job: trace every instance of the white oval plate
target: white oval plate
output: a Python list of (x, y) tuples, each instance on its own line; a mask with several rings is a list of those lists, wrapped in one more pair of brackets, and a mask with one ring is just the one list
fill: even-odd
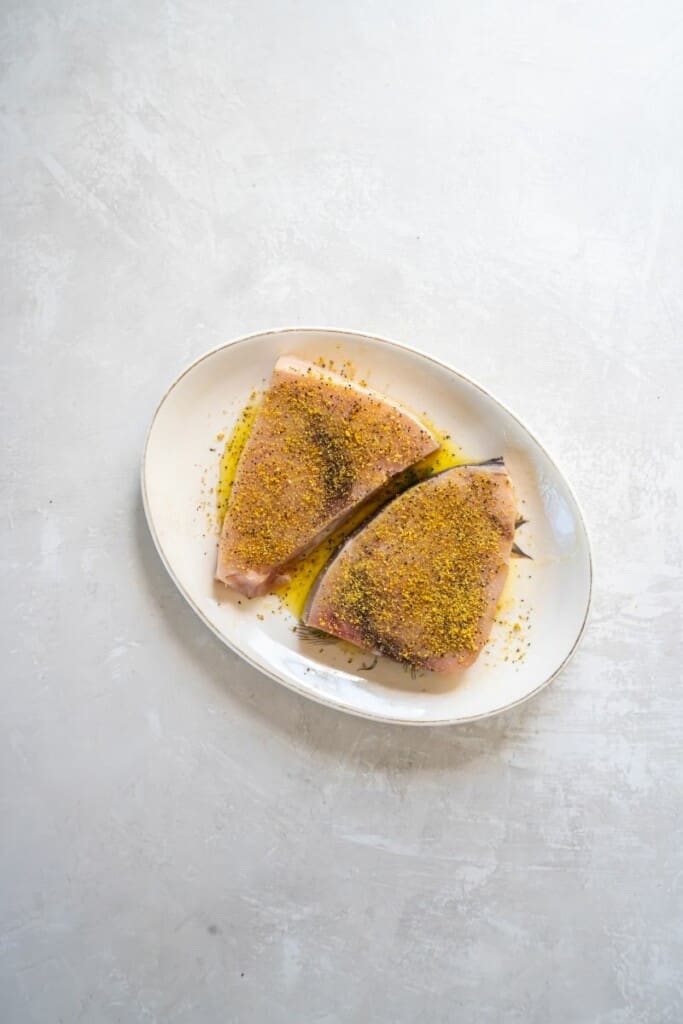
[[(332, 329), (281, 329), (241, 338), (201, 357), (179, 376), (161, 401), (149, 430), (142, 464), (142, 493), (150, 532), (169, 574), (195, 612), (227, 644), (251, 664), (297, 692), (340, 710), (387, 722), (436, 725), (458, 723), (488, 716), (520, 703), (541, 690), (561, 670), (577, 646), (585, 624), (590, 600), (592, 571), (589, 543), (581, 512), (566, 480), (544, 449), (515, 416), (478, 385), (425, 354), (384, 339)], [(422, 673), (414, 678), (386, 658), (367, 670), (373, 659), (344, 645), (320, 647), (301, 641), (292, 629), (296, 621), (275, 596), (249, 600), (213, 581), (216, 554), (215, 495), (222, 444), (216, 435), (228, 434), (253, 390), (265, 387), (277, 357), (285, 353), (350, 362), (368, 384), (430, 419), (440, 430), (450, 433), (470, 462), (503, 455), (520, 499), (520, 512), (530, 521), (518, 531), (518, 543), (534, 560), (514, 559), (490, 641), (474, 666), (460, 675)]]

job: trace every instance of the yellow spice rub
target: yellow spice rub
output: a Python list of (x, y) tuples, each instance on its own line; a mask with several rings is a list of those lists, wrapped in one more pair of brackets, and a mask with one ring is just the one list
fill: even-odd
[(297, 619), (301, 618), (311, 589), (318, 575), (330, 558), (339, 548), (345, 539), (386, 502), (411, 486), (437, 473), (461, 464), (465, 461), (460, 450), (448, 435), (444, 435), (430, 427), (440, 444), (440, 448), (397, 477), (359, 507), (317, 547), (290, 567), (290, 579), (280, 586), (277, 591), (283, 602)]
[(291, 359), (279, 362), (241, 456), (228, 501), (219, 550), (217, 577), (247, 593), (258, 593), (275, 581), (282, 567), (314, 545), (353, 508), (394, 475), (438, 447), (428, 430), (395, 404), (336, 375), (299, 360)]
[(411, 665), (439, 669), (470, 665), (487, 639), (507, 570), (514, 533), (515, 509), (511, 483), (502, 466), (490, 468), (459, 467), (414, 487), (394, 500), (345, 546), (321, 577), (305, 619), (308, 624), (342, 638)]

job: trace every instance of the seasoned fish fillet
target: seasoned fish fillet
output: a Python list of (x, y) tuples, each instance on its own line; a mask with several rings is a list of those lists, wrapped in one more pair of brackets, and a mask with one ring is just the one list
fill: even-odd
[(216, 578), (250, 597), (267, 592), (286, 578), (286, 565), (318, 544), (363, 501), (395, 475), (440, 447), (434, 437), (413, 415), (380, 394), (315, 365), (287, 355), (279, 359), (239, 464), (229, 499), (219, 545)]
[(507, 574), (515, 528), (515, 501), (511, 481), (501, 461), (481, 466), (462, 466), (444, 471), (402, 493), (348, 539), (317, 580), (304, 615), (305, 624), (341, 638), (360, 647), (413, 666), (439, 671), (466, 668), (476, 660), (490, 633), (496, 608)]

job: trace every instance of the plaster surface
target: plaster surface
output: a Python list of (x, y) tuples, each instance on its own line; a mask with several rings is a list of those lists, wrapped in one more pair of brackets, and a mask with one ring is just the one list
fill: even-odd
[[(1, 437), (2, 615), (0, 1017), (5, 1024), (156, 1022), (227, 1024), (468, 1022), (500, 1024), (677, 1024), (683, 1020), (681, 518), (683, 295), (683, 13), (675, 2), (292, 2), (285, 0), (125, 2), (4, 0), (0, 14)], [(185, 605), (160, 565), (143, 520), (137, 475), (145, 431), (160, 395), (183, 366), (223, 340), (273, 325), (339, 325), (417, 344), (485, 384), (536, 430), (575, 486), (592, 534), (596, 572), (593, 611), (584, 642), (570, 667), (532, 703), (493, 720), (443, 731), (380, 727), (306, 702), (260, 675), (219, 644)]]

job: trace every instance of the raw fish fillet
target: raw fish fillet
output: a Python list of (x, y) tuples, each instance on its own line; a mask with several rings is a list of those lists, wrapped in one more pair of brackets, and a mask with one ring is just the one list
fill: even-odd
[(219, 545), (216, 578), (250, 597), (265, 593), (287, 578), (287, 565), (316, 546), (360, 504), (393, 477), (440, 447), (434, 437), (415, 416), (380, 394), (321, 367), (291, 356), (280, 357), (240, 460), (228, 503)]
[(310, 595), (304, 615), (305, 625), (417, 668), (441, 671), (466, 668), (476, 660), (489, 636), (497, 606), (508, 570), (515, 529), (515, 501), (512, 483), (501, 460), (479, 466), (461, 466), (444, 471), (403, 492), (351, 535), (320, 575)]

